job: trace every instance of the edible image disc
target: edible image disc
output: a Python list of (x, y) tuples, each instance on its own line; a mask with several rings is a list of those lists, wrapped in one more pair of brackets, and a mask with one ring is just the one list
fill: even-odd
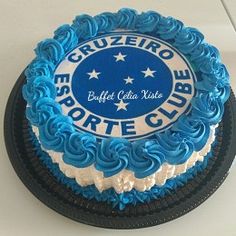
[(177, 120), (180, 115), (187, 112), (189, 108), (190, 101), (194, 94), (194, 82), (196, 79), (196, 75), (184, 55), (167, 43), (159, 39), (143, 34), (119, 32), (115, 32), (93, 38), (80, 44), (66, 55), (64, 60), (61, 61), (57, 67), (54, 74), (54, 80), (57, 90), (57, 96), (56, 101), (60, 104), (65, 115), (72, 117), (75, 126), (79, 131), (83, 131), (91, 133), (99, 138), (118, 137), (134, 140), (152, 136), (155, 132), (159, 132), (166, 129)]

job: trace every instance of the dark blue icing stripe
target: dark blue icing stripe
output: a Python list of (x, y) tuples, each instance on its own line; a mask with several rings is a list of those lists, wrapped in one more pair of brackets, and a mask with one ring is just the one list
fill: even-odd
[[(149, 202), (152, 200), (160, 198), (164, 196), (174, 190), (178, 187), (182, 186), (195, 176), (202, 171), (207, 167), (208, 161), (213, 156), (212, 149), (204, 158), (204, 162), (197, 162), (194, 167), (191, 168), (184, 173), (174, 178), (167, 180), (163, 186), (159, 186), (155, 185), (150, 190), (142, 192), (133, 189), (130, 191), (119, 194), (115, 192), (114, 188), (107, 189), (100, 193), (94, 185), (90, 185), (85, 187), (81, 187), (74, 179), (66, 177), (60, 170), (57, 163), (53, 163), (49, 155), (41, 149), (40, 145), (35, 135), (31, 128), (29, 131), (32, 137), (32, 142), (36, 149), (36, 154), (40, 159), (57, 179), (61, 183), (72, 189), (75, 194), (79, 194), (88, 199), (96, 199), (97, 201), (104, 202), (111, 204), (113, 208), (117, 208), (122, 210), (129, 204), (135, 205), (139, 203)], [(217, 140), (212, 145), (213, 148), (217, 143)]]
[[(155, 12), (150, 11), (139, 14), (133, 9), (122, 9), (115, 13), (105, 12), (94, 17), (87, 15), (80, 15), (74, 19), (72, 26), (66, 25), (59, 27), (55, 32), (54, 38), (45, 40), (39, 43), (35, 51), (37, 56), (26, 69), (27, 82), (23, 88), (23, 95), (29, 106), (25, 114), (31, 123), (39, 128), (40, 134), (39, 138), (44, 147), (51, 150), (63, 152), (64, 162), (79, 167), (85, 167), (93, 164), (107, 176), (115, 175), (121, 170), (125, 168), (133, 170), (136, 177), (143, 178), (155, 172), (163, 161), (173, 164), (180, 164), (187, 160), (193, 151), (200, 150), (208, 139), (210, 125), (218, 123), (221, 119), (224, 111), (224, 102), (229, 98), (229, 75), (225, 67), (221, 62), (218, 50), (205, 42), (202, 34), (194, 28), (184, 27), (183, 23), (170, 17), (164, 17)], [(142, 156), (138, 157), (136, 148), (141, 144), (135, 142), (128, 144), (128, 141), (120, 138), (106, 140), (101, 143), (94, 143), (94, 137), (76, 130), (73, 126), (71, 119), (63, 115), (59, 105), (55, 100), (55, 86), (52, 81), (54, 70), (58, 64), (73, 47), (84, 40), (91, 38), (99, 34), (121, 28), (143, 33), (148, 33), (161, 39), (166, 40), (180, 51), (190, 61), (199, 77), (195, 85), (196, 91), (195, 96), (192, 100), (192, 110), (187, 114), (186, 122), (180, 119), (167, 131), (157, 134), (155, 139), (143, 141)], [(107, 150), (112, 150), (112, 155), (110, 159)], [(191, 136), (187, 130), (192, 130)], [(163, 155), (156, 151), (161, 150)], [(143, 158), (141, 166), (140, 158)]]

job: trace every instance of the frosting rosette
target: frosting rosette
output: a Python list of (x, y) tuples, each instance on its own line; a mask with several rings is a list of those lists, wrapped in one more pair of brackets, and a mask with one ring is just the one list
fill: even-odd
[(43, 76), (38, 76), (34, 77), (31, 77), (28, 81), (23, 87), (22, 91), (24, 99), (31, 105), (33, 102), (37, 101), (41, 98), (47, 97), (50, 98), (55, 99), (56, 95), (56, 90), (55, 86), (50, 78)]
[(185, 27), (187, 28), (182, 28), (180, 32), (176, 35), (174, 45), (175, 46), (182, 52), (187, 54), (191, 53), (202, 43), (204, 38), (203, 34), (198, 31), (197, 29), (189, 27)]
[(210, 124), (210, 125), (217, 124), (221, 119), (224, 111), (224, 107), (220, 98), (216, 97), (212, 94), (200, 93), (198, 97), (193, 98), (191, 102), (192, 106), (192, 109), (191, 114), (193, 119), (199, 119)]
[(117, 19), (117, 26), (118, 28), (131, 29), (135, 29), (136, 20), (137, 16), (137, 12), (136, 11), (132, 9), (123, 8), (119, 10), (116, 15)]
[(203, 44), (199, 44), (191, 54), (189, 57), (192, 62), (194, 63), (198, 70), (199, 70), (200, 67), (209, 61), (210, 58), (214, 58), (219, 61), (220, 60), (219, 51), (215, 47), (211, 46), (210, 45), (206, 43), (201, 43)]
[(147, 11), (149, 12), (144, 12), (139, 15), (137, 15), (136, 26), (135, 26), (138, 31), (143, 33), (147, 32), (151, 32), (155, 30), (156, 29), (159, 22), (161, 16), (156, 12), (152, 11)]
[(225, 103), (228, 99), (230, 96), (230, 86), (217, 86), (217, 91), (215, 91), (216, 98), (217, 97), (222, 101), (220, 102)]
[(217, 85), (221, 86), (221, 87), (225, 86), (229, 86), (229, 75), (227, 70), (226, 67), (215, 58), (211, 58), (208, 63), (202, 64), (200, 68), (200, 71), (204, 74), (208, 76), (208, 78), (210, 78), (217, 83)]
[(97, 149), (97, 147), (96, 138), (90, 134), (84, 133), (73, 133), (66, 139), (64, 149), (63, 161), (68, 164), (72, 165), (79, 168), (82, 168), (90, 166), (95, 160)]
[(180, 133), (170, 132), (172, 131), (168, 130), (163, 133), (159, 134), (156, 135), (156, 140), (159, 145), (160, 149), (160, 151), (164, 154), (164, 158), (167, 163), (175, 165), (182, 164), (187, 161), (187, 160), (192, 154), (194, 150), (194, 145), (192, 141), (188, 138), (184, 137), (181, 136)]
[(100, 14), (95, 16), (94, 18), (96, 21), (98, 26), (98, 30), (104, 32), (108, 32), (116, 28), (117, 24), (116, 19), (116, 17), (114, 13), (106, 12)]
[(76, 34), (78, 38), (87, 39), (96, 36), (96, 35), (98, 31), (98, 25), (96, 21), (92, 16), (85, 14), (78, 16), (74, 19), (72, 26), (75, 30)]
[(182, 30), (183, 24), (183, 23), (171, 17), (166, 17), (168, 18), (161, 17), (158, 25), (157, 32), (159, 34), (162, 39), (171, 39), (177, 36), (178, 33)]
[(48, 119), (45, 125), (39, 126), (39, 136), (41, 143), (43, 147), (49, 150), (53, 150), (59, 152), (65, 151), (64, 150), (64, 145), (65, 141), (74, 130), (72, 123), (72, 118), (61, 115), (55, 115)]
[(61, 44), (64, 49), (65, 52), (67, 52), (74, 48), (78, 43), (78, 39), (74, 30), (70, 25), (66, 24), (61, 26), (54, 32), (54, 39), (55, 39)]
[(188, 138), (193, 142), (195, 151), (199, 151), (203, 148), (207, 141), (210, 133), (210, 128), (209, 124), (205, 123), (201, 120), (194, 120), (184, 115), (179, 118), (179, 121), (172, 126), (171, 130), (175, 132), (180, 132), (181, 136)]
[(49, 98), (45, 97), (47, 98), (42, 98), (37, 101), (34, 102), (31, 107), (27, 107), (26, 110), (26, 117), (30, 120), (32, 125), (40, 126), (45, 124), (50, 117), (56, 115), (60, 115), (61, 111), (61, 107), (59, 104), (55, 103), (53, 99)]
[(206, 63), (201, 63), (199, 70), (203, 73), (207, 75), (216, 75), (215, 79), (217, 79), (219, 76), (222, 77), (222, 71), (224, 76), (225, 72), (226, 71), (220, 70), (221, 64), (218, 60), (217, 58), (213, 57), (209, 57), (208, 59), (208, 63), (204, 64)]
[(102, 140), (97, 157), (96, 158), (96, 163), (95, 165), (97, 170), (99, 170), (103, 172), (105, 177), (109, 177), (114, 175), (118, 173), (127, 167), (130, 157), (131, 145), (129, 141), (125, 139), (117, 138), (110, 138), (108, 139)]
[(152, 174), (158, 170), (162, 164), (164, 159), (164, 156), (161, 151), (159, 147), (158, 143), (153, 140), (141, 140), (132, 143), (132, 157), (130, 160), (129, 165), (129, 169), (133, 171), (135, 175), (136, 178), (144, 178)]
[(35, 50), (37, 56), (51, 62), (55, 65), (63, 58), (64, 54), (64, 50), (62, 46), (57, 40), (53, 39), (47, 39), (45, 40), (40, 42)]
[(210, 75), (202, 74), (202, 80), (196, 82), (195, 87), (196, 89), (203, 92), (207, 92), (213, 94), (211, 95), (217, 97), (222, 101), (220, 102), (225, 103), (228, 98), (229, 98), (230, 94), (230, 87), (231, 86), (227, 85), (228, 81), (224, 82), (224, 79), (220, 80), (216, 80), (215, 77), (214, 77)]
[(44, 76), (50, 78), (53, 76), (54, 68), (55, 68), (54, 64), (44, 59), (38, 58), (36, 58), (30, 63), (25, 71), (25, 74), (28, 80), (29, 79), (32, 77), (40, 76)]

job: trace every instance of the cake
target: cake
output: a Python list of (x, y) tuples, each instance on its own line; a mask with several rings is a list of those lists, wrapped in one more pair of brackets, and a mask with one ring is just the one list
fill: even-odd
[(77, 16), (71, 25), (61, 25), (54, 33), (54, 37), (40, 42), (35, 49), (36, 57), (29, 65), (25, 72), (27, 80), (22, 90), (23, 96), (27, 103), (26, 116), (30, 125), (30, 133), (40, 159), (57, 180), (85, 198), (109, 204), (116, 210), (122, 211), (129, 205), (143, 204), (164, 196), (192, 179), (206, 167), (216, 141), (218, 127), (224, 112), (224, 104), (229, 97), (230, 91), (228, 72), (222, 63), (217, 49), (205, 42), (203, 34), (194, 28), (184, 26), (182, 22), (171, 17), (164, 17), (154, 11), (149, 11), (138, 14), (135, 10), (123, 8), (116, 13), (105, 12), (95, 16), (85, 14)]

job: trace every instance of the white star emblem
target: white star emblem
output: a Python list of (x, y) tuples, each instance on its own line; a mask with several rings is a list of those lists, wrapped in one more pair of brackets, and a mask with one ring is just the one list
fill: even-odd
[(155, 77), (154, 76), (153, 74), (157, 71), (152, 70), (151, 71), (149, 67), (145, 70), (140, 72), (144, 73), (144, 76), (145, 78), (149, 76), (151, 77)]
[(125, 57), (128, 55), (124, 55), (120, 52), (116, 55), (113, 56), (116, 58), (116, 62), (121, 61), (125, 61)]
[(99, 79), (98, 76), (98, 75), (102, 73), (98, 72), (96, 72), (96, 70), (94, 68), (92, 72), (88, 72), (87, 74), (89, 75), (89, 79), (96, 78), (94, 79)]
[(119, 103), (115, 103), (113, 104), (117, 106), (117, 111), (122, 110), (126, 110), (127, 112), (127, 110), (126, 106), (130, 103), (124, 103), (122, 99), (121, 99)]
[(128, 76), (129, 77), (123, 80), (127, 83), (124, 84), (133, 84), (133, 81), (134, 79)]

